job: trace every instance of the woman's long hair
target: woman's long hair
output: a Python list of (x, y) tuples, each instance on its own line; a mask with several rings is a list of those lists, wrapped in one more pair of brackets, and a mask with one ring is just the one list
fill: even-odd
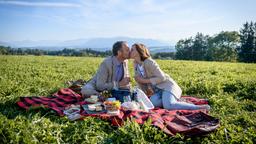
[(147, 47), (143, 44), (139, 43), (136, 43), (132, 45), (135, 46), (135, 47), (139, 54), (141, 59), (141, 61), (143, 61), (150, 57), (151, 57), (151, 56)]

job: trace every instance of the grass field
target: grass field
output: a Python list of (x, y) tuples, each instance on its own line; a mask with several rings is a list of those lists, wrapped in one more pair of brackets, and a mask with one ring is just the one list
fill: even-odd
[[(219, 118), (221, 122), (221, 127), (216, 131), (206, 136), (202, 137), (185, 138), (181, 135), (170, 137), (156, 128), (152, 127), (148, 124), (141, 126), (135, 123), (128, 121), (123, 127), (117, 128), (111, 126), (108, 122), (93, 118), (87, 118), (82, 121), (77, 121), (73, 122), (64, 117), (60, 117), (56, 115), (51, 111), (41, 108), (37, 110), (26, 111), (19, 108), (15, 103), (21, 96), (47, 96), (61, 88), (66, 87), (65, 82), (69, 80), (84, 79), (90, 79), (96, 71), (103, 58), (69, 57), (33, 56), (0, 56), (0, 143), (256, 143), (256, 64), (235, 63), (213, 62), (180, 61), (166, 60), (159, 60), (157, 61), (164, 72), (168, 73), (181, 86), (184, 95), (191, 95), (209, 99), (211, 107), (210, 115)], [(131, 66), (129, 71), (132, 73)]]

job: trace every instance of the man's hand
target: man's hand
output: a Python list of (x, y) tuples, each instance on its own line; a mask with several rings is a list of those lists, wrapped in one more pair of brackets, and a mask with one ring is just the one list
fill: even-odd
[(123, 87), (129, 84), (130, 82), (130, 77), (126, 77), (122, 79), (119, 83), (119, 87)]

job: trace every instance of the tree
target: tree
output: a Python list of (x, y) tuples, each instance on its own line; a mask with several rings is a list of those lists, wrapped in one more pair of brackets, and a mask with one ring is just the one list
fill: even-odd
[(208, 60), (219, 61), (236, 61), (237, 59), (237, 48), (238, 48), (240, 44), (240, 40), (239, 33), (235, 31), (230, 31), (232, 32), (227, 31), (223, 31), (221, 32), (215, 36), (211, 37), (209, 40), (209, 47), (207, 53), (206, 59)]
[(178, 41), (175, 47), (176, 51), (176, 59), (178, 59), (191, 60), (192, 58), (192, 54), (191, 56), (192, 51), (193, 39), (191, 36), (190, 38), (183, 40), (183, 39)]
[(250, 22), (251, 23), (246, 22), (243, 26), (243, 27), (240, 31), (240, 38), (241, 46), (238, 53), (240, 61), (247, 62), (256, 62), (256, 47), (255, 43), (256, 39), (256, 23)]
[(156, 53), (151, 56), (155, 59), (174, 59), (175, 57), (175, 53), (173, 52), (158, 52), (160, 53)]
[(10, 50), (10, 47), (0, 46), (0, 55), (7, 55)]
[(208, 45), (208, 42), (209, 36), (205, 36), (201, 33), (196, 33), (198, 34), (194, 37), (196, 38), (191, 37), (187, 39), (178, 41), (175, 47), (177, 52), (176, 53), (176, 57), (177, 59), (192, 60), (204, 60), (205, 58), (206, 53)]
[(194, 39), (192, 49), (192, 59), (195, 60), (204, 60), (206, 55), (206, 53), (208, 46), (208, 42), (209, 36), (206, 35), (205, 37), (202, 33), (197, 33), (197, 34)]

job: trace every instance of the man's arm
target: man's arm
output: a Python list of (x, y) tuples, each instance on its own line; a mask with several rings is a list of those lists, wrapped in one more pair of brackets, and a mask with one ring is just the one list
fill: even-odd
[(96, 87), (98, 91), (109, 90), (113, 89), (113, 83), (112, 81), (107, 83), (107, 81), (110, 76), (109, 70), (108, 70), (106, 62), (105, 61), (100, 65), (96, 78)]
[(130, 89), (130, 76), (128, 66), (128, 60), (125, 60), (124, 63), (124, 74), (123, 78), (119, 83), (118, 81), (118, 86), (119, 88), (123, 88)]

